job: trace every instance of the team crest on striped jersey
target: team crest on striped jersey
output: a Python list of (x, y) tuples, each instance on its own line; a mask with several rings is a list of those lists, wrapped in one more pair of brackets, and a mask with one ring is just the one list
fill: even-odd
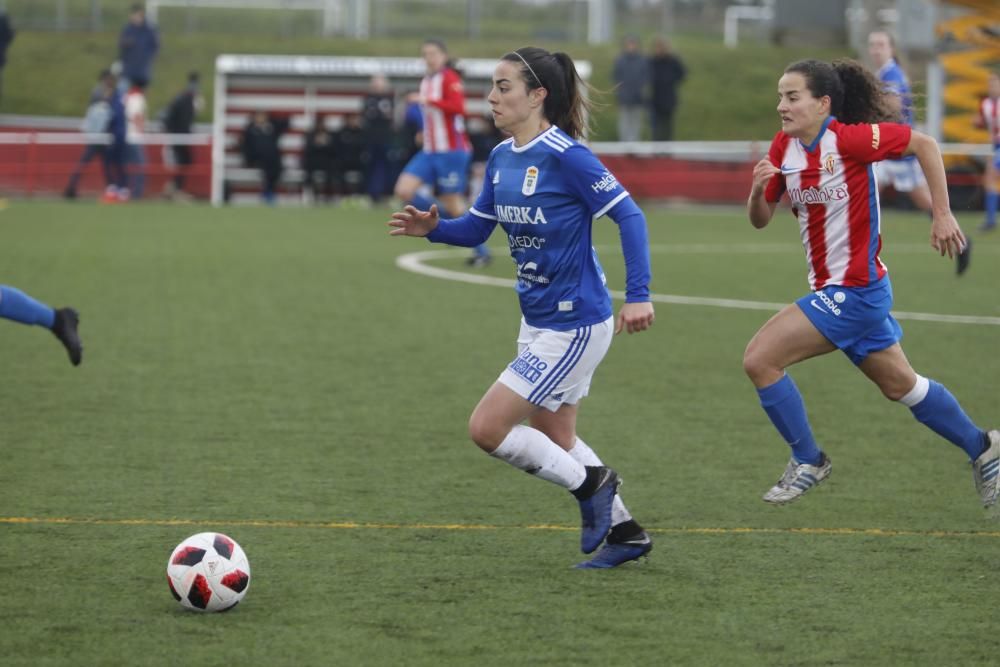
[(539, 169), (535, 166), (531, 166), (526, 169), (525, 176), (522, 186), (522, 194), (526, 196), (532, 195), (535, 191), (539, 175)]
[(828, 173), (833, 174), (835, 166), (835, 159), (833, 154), (827, 154), (823, 161), (823, 167)]

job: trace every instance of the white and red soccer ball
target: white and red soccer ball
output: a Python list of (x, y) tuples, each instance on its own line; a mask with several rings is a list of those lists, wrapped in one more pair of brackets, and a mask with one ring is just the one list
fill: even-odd
[(185, 608), (197, 611), (216, 612), (229, 610), (242, 600), (250, 584), (250, 567), (244, 551), (234, 540), (221, 533), (206, 532), (194, 535), (184, 540), (173, 550), (167, 565), (168, 584), (175, 599)]

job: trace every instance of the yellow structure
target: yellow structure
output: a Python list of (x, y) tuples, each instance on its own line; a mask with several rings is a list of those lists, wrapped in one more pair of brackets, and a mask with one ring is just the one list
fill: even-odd
[(942, 133), (946, 140), (970, 143), (988, 143), (990, 139), (985, 131), (975, 127), (974, 120), (977, 115), (980, 101), (986, 95), (986, 81), (991, 68), (1000, 67), (1000, 0), (951, 0), (948, 4), (961, 6), (971, 10), (968, 14), (937, 24), (938, 37), (950, 37), (967, 48), (939, 55), (939, 59), (947, 78), (943, 93), (946, 110), (942, 123)]

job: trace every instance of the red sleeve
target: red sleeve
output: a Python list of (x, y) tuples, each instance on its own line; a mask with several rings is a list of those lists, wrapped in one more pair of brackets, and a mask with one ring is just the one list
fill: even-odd
[(870, 163), (888, 159), (896, 159), (902, 156), (910, 142), (912, 129), (904, 124), (892, 123), (862, 124), (841, 125), (837, 127), (838, 147), (842, 155), (851, 157), (863, 163)]
[[(768, 154), (768, 160), (776, 167), (780, 168), (789, 137), (784, 133), (779, 131), (772, 141)], [(775, 174), (769, 181), (765, 189), (765, 200), (772, 203), (777, 203), (780, 199), (786, 190), (785, 177), (781, 174)]]
[(465, 101), (463, 87), (461, 79), (455, 71), (447, 68), (443, 73), (442, 90), (442, 95), (440, 98), (427, 100), (427, 103), (448, 113), (465, 115)]

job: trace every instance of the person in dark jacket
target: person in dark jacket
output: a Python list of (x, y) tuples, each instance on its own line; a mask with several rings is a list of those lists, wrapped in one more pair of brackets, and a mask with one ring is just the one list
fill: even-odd
[(670, 42), (663, 38), (657, 38), (654, 43), (653, 54), (649, 61), (651, 94), (650, 104), (652, 137), (654, 141), (671, 141), (673, 137), (674, 114), (678, 103), (677, 88), (686, 76), (686, 69), (681, 59), (672, 52)]
[(372, 77), (369, 90), (363, 101), (362, 114), (362, 123), (365, 135), (365, 152), (368, 157), (366, 180), (368, 193), (373, 203), (380, 203), (390, 190), (389, 177), (389, 148), (393, 140), (394, 130), (395, 98), (387, 78), (381, 74), (377, 74)]
[(6, 11), (0, 8), (0, 95), (2, 95), (2, 76), (6, 61), (6, 54), (7, 50), (14, 38), (15, 32), (11, 25)]
[[(198, 72), (193, 71), (189, 73), (186, 86), (170, 103), (164, 112), (163, 121), (164, 131), (173, 134), (191, 134), (195, 117), (202, 104), (199, 85), (200, 77)], [(176, 170), (173, 180), (168, 182), (166, 189), (167, 197), (182, 195), (185, 175), (192, 162), (192, 149), (190, 145), (178, 144), (172, 144), (170, 148)]]
[(271, 206), (275, 203), (277, 186), (280, 181), (283, 169), (282, 156), (279, 145), (279, 139), (289, 126), (289, 119), (271, 116), (261, 109), (253, 113), (250, 122), (244, 131), (242, 139), (242, 152), (247, 166), (260, 169), (262, 181), (262, 199)]
[(147, 23), (144, 7), (138, 3), (131, 6), (128, 22), (121, 31), (119, 39), (119, 56), (122, 66), (122, 86), (125, 90), (133, 84), (138, 83), (145, 87), (151, 82), (152, 74), (152, 66), (160, 46), (157, 31)]
[(333, 134), (333, 144), (338, 173), (340, 177), (341, 194), (347, 197), (353, 197), (362, 193), (368, 159), (365, 135), (360, 114), (347, 114), (344, 120), (344, 126)]
[(616, 85), (616, 94), (618, 105), (618, 125), (619, 141), (630, 142), (640, 141), (643, 122), (645, 89), (649, 81), (649, 68), (647, 58), (640, 52), (638, 39), (632, 35), (624, 38), (623, 49), (615, 61), (613, 71), (613, 80)]
[(317, 116), (313, 128), (305, 134), (305, 145), (302, 158), (302, 166), (304, 173), (304, 192), (314, 201), (330, 202), (333, 198), (335, 184), (339, 179), (335, 153), (334, 138), (326, 125), (326, 120), (321, 116)]

